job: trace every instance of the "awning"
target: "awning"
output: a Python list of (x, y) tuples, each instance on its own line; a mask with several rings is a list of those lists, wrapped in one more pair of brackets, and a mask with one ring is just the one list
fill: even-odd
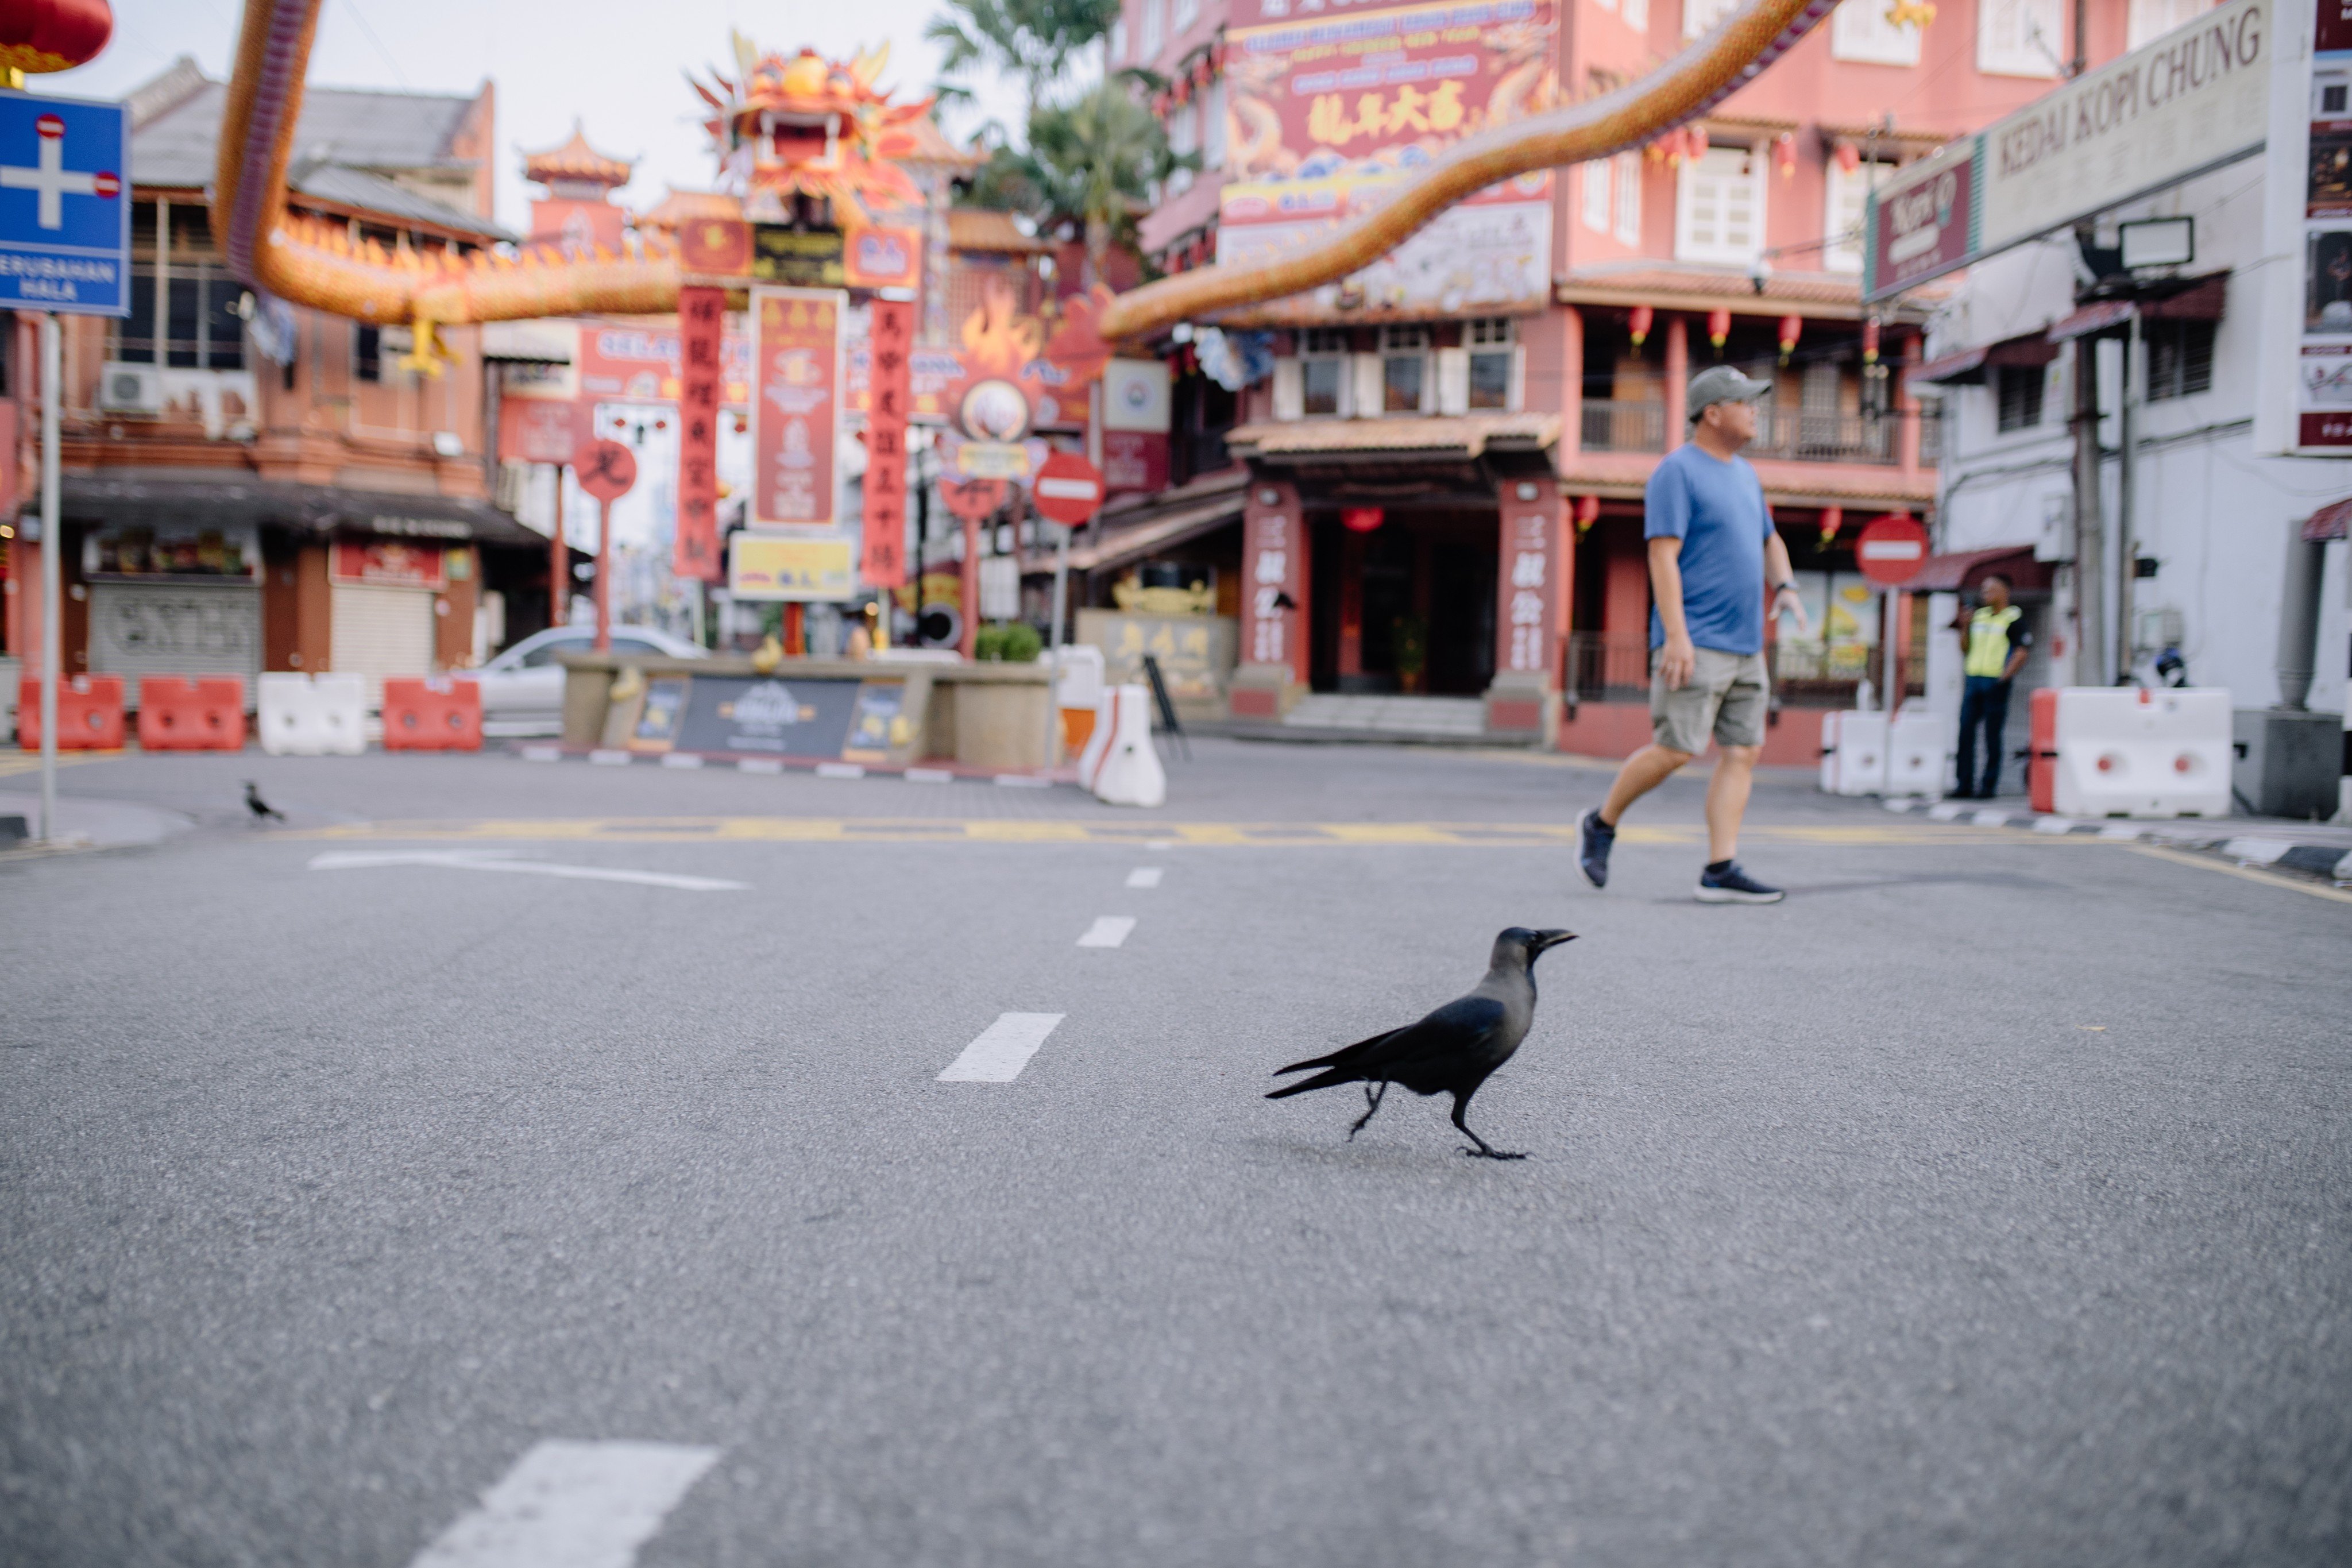
[(1908, 580), (1895, 585), (1904, 592), (1964, 592), (1978, 586), (1988, 576), (1998, 574), (2008, 580), (2013, 589), (2032, 592), (2047, 591), (2053, 584), (2051, 563), (2036, 561), (2032, 546), (2009, 546), (1971, 552), (1929, 556)]
[(2347, 539), (2347, 524), (2352, 524), (2352, 500), (2346, 500), (2320, 509), (2304, 521), (2301, 531), (2301, 539), (2308, 543)]
[(467, 541), (491, 545), (546, 545), (545, 538), (484, 500), (245, 479), (225, 481), (116, 473), (68, 474), (61, 476), (61, 514), (71, 520), (115, 524), (213, 525), (268, 524), (324, 536), (340, 531)]
[(2140, 287), (2128, 296), (2106, 299), (2088, 304), (2050, 327), (2046, 335), (2051, 343), (2060, 343), (2124, 327), (2136, 304), (2143, 320), (2221, 320), (2224, 313), (2229, 274), (2226, 270), (2189, 280), (2170, 279)]
[(1981, 384), (1987, 368), (2008, 365), (2041, 367), (2054, 359), (2058, 350), (2043, 332), (2034, 332), (1941, 356), (1912, 369), (1906, 377), (1912, 384)]
[[(1128, 564), (1163, 548), (1176, 545), (1240, 521), (1244, 512), (1244, 492), (1238, 489), (1128, 527), (1105, 531), (1099, 523), (1083, 544), (1073, 544), (1068, 563), (1073, 571), (1089, 572)], [(1051, 570), (1055, 561), (1051, 552), (1037, 552), (1028, 557), (1028, 570)]]
[(1226, 433), (1228, 450), (1276, 461), (1359, 460), (1372, 457), (1475, 458), (1489, 450), (1541, 451), (1558, 443), (1561, 420), (1553, 414), (1313, 419), (1249, 423)]

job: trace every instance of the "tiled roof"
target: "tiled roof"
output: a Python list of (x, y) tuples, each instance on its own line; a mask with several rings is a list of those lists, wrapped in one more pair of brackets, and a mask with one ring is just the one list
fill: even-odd
[(383, 176), (334, 163), (289, 172), (289, 184), (294, 192), (321, 202), (493, 241), (514, 241), (520, 237), (499, 225), (413, 192)]
[(1022, 233), (1010, 213), (975, 208), (954, 208), (948, 213), (950, 248), (954, 251), (1044, 253), (1052, 248), (1047, 241)]
[(1323, 419), (1251, 423), (1230, 431), (1226, 437), (1229, 447), (1252, 448), (1261, 457), (1382, 452), (1425, 453), (1476, 458), (1491, 446), (1545, 448), (1558, 443), (1561, 422), (1558, 415), (1539, 413), (1429, 417), (1417, 416), (1360, 419)]
[(525, 154), (524, 168), (526, 179), (543, 184), (555, 180), (585, 181), (616, 186), (629, 182), (634, 163), (611, 157), (595, 150), (585, 139), (583, 124), (577, 119), (570, 139), (558, 147)]
[(740, 220), (742, 216), (741, 198), (722, 193), (683, 191), (669, 186), (666, 197), (653, 207), (638, 215), (639, 225), (673, 229), (686, 223), (702, 219)]
[[(315, 88), (307, 89), (293, 146), (296, 159), (339, 163), (365, 170), (471, 169), (474, 161), (452, 157), (448, 148), (478, 101), (472, 97)], [(138, 125), (132, 133), (131, 165), (137, 184), (201, 189), (215, 178), (215, 151), (226, 104), (226, 84), (206, 80)], [(176, 66), (166, 77), (184, 76)]]

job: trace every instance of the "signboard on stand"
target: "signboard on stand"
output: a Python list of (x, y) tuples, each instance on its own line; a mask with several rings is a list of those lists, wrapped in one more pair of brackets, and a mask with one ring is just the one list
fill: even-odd
[(85, 314), (128, 316), (131, 308), (130, 226), (127, 112), (121, 104), (8, 94), (0, 96), (0, 306)]
[(751, 295), (754, 329), (753, 476), (749, 525), (828, 528), (836, 523), (838, 481), (835, 460), (844, 377), (842, 324), (847, 297), (837, 290), (759, 288)]

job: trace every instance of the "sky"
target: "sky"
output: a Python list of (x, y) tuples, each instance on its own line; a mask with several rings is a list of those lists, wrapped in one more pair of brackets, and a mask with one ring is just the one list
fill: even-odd
[[(709, 189), (715, 171), (698, 120), (702, 106), (680, 75), (731, 61), (729, 27), (740, 28), (766, 51), (793, 52), (805, 44), (834, 58), (884, 41), (892, 47), (883, 82), (913, 98), (928, 93), (937, 70), (937, 51), (920, 37), (940, 0), (853, 0), (846, 5), (793, 0), (325, 0), (309, 79), (320, 85), (472, 94), (486, 77), (497, 87), (497, 216), (507, 226), (526, 231), (530, 191), (520, 175), (520, 149), (541, 150), (567, 140), (577, 117), (600, 152), (640, 161), (622, 200), (641, 209), (660, 200), (666, 185)], [(31, 79), (31, 90), (96, 99), (118, 99), (188, 54), (213, 78), (226, 79), (243, 8), (237, 0), (113, 0), (115, 35), (105, 51), (85, 68)], [(982, 112), (950, 119), (950, 132), (966, 133), (982, 119), (1017, 120), (1020, 91), (1011, 82), (976, 76)]]

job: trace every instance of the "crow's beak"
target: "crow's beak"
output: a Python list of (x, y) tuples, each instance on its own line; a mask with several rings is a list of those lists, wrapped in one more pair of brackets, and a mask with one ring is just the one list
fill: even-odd
[(1540, 953), (1559, 945), (1577, 940), (1578, 933), (1566, 931), (1545, 931), (1538, 933), (1531, 949), (1531, 955)]

